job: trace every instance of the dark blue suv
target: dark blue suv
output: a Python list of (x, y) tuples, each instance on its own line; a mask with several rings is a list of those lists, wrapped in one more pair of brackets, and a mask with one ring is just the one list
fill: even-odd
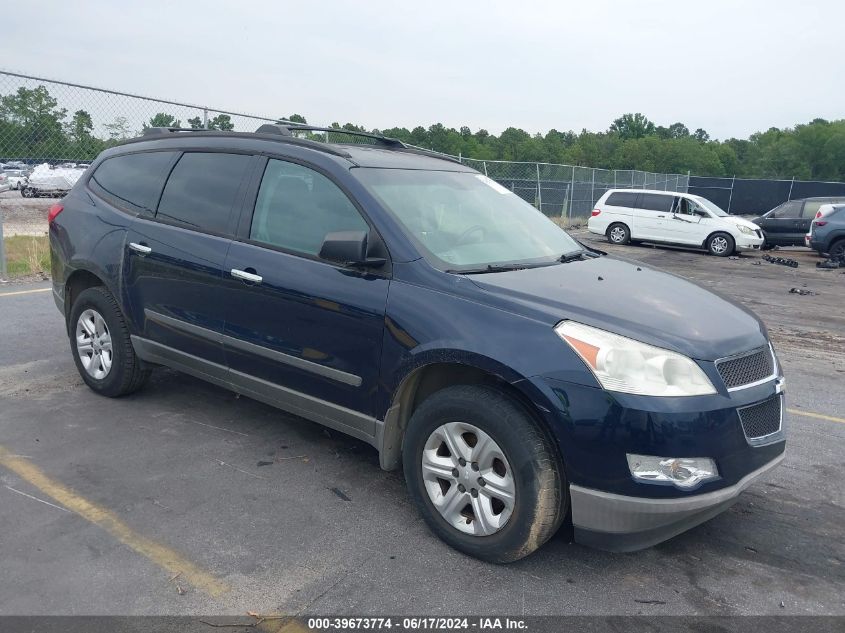
[(66, 319), (73, 357), (84, 380), (96, 392), (112, 398), (138, 390), (154, 366), (168, 366), (338, 430), (377, 447), (383, 469), (403, 467), (411, 497), (433, 531), (453, 547), (486, 560), (508, 563), (535, 551), (566, 521), (572, 523), (576, 541), (612, 550), (632, 550), (656, 544), (723, 511), (752, 481), (784, 458), (783, 378), (764, 326), (750, 310), (677, 277), (586, 248), (509, 190), (457, 162), (389, 139), (349, 133), (344, 143), (318, 143), (313, 136), (338, 132), (276, 124), (254, 134), (158, 129), (102, 153), (65, 199), (49, 213), (55, 300)]

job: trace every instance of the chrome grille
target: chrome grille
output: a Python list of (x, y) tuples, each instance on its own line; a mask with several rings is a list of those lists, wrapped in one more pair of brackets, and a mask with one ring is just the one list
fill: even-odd
[(773, 434), (780, 430), (782, 417), (782, 398), (779, 394), (760, 403), (738, 409), (740, 420), (746, 436), (749, 440), (761, 438)]
[(763, 347), (743, 355), (717, 361), (716, 366), (719, 373), (728, 389), (738, 387), (766, 379), (774, 374), (774, 363), (773, 356), (769, 347)]

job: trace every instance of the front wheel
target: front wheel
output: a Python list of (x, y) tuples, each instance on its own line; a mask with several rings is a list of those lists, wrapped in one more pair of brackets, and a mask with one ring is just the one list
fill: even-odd
[(133, 349), (124, 317), (114, 297), (104, 287), (93, 287), (82, 292), (76, 299), (71, 310), (68, 330), (73, 357), (82, 378), (91, 389), (104, 396), (116, 397), (132, 393), (141, 387), (149, 375), (149, 370), (143, 368)]
[(709, 253), (715, 256), (726, 257), (732, 255), (735, 249), (735, 241), (728, 233), (716, 233), (708, 238), (706, 245)]
[(453, 386), (442, 390), (427, 398), (411, 417), (403, 446), (403, 462), (406, 481), (413, 501), (432, 531), (449, 545), (467, 554), (490, 562), (505, 563), (515, 561), (535, 551), (555, 533), (566, 513), (568, 498), (564, 477), (551, 443), (521, 406), (496, 389), (480, 386)]

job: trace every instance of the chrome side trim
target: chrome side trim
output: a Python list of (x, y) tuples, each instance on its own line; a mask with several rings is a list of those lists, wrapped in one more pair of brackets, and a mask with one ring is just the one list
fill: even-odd
[(356, 375), (277, 351), (267, 347), (255, 344), (162, 314), (145, 308), (144, 313), (146, 318), (166, 326), (175, 328), (189, 333), (241, 351), (257, 355), (273, 361), (289, 365), (305, 371), (355, 387), (360, 387), (362, 383), (362, 378)]
[(247, 374), (232, 370), (224, 366), (135, 335), (130, 339), (137, 355), (144, 361), (164, 365), (302, 417), (347, 434), (379, 448), (378, 440), (382, 435), (383, 422), (370, 416)]

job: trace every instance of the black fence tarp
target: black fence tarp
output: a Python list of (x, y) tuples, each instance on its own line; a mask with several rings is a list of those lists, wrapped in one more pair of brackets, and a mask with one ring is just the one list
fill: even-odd
[(729, 213), (753, 215), (761, 215), (787, 200), (826, 196), (845, 196), (845, 183), (810, 181), (770, 180), (764, 179), (739, 179), (689, 176), (688, 193), (699, 195), (710, 200)]

